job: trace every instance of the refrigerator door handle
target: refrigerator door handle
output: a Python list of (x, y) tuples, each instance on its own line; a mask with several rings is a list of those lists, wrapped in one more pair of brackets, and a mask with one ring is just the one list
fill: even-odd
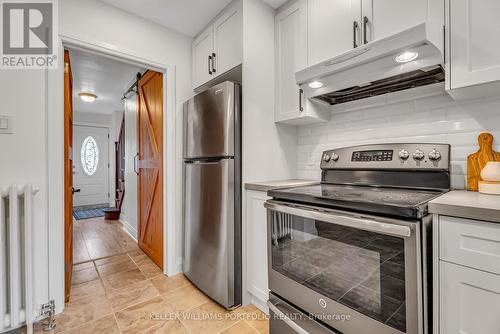
[(186, 160), (185, 163), (188, 164), (197, 165), (216, 164), (220, 164), (222, 161), (227, 160), (229, 159), (227, 158), (220, 158), (220, 159), (202, 160)]

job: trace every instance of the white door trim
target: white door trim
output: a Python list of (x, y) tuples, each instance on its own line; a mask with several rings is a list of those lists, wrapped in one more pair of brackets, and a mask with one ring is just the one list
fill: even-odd
[(179, 260), (183, 254), (176, 254), (176, 242), (183, 242), (175, 239), (177, 209), (183, 206), (177, 202), (176, 174), (178, 169), (176, 155), (178, 145), (176, 123), (177, 116), (176, 109), (176, 71), (175, 66), (164, 64), (138, 56), (118, 46), (96, 40), (90, 41), (65, 35), (59, 35), (59, 40), (54, 42), (59, 43), (58, 70), (47, 70), (46, 92), (47, 102), (45, 110), (47, 121), (47, 137), (48, 221), (49, 257), (48, 298), (56, 301), (56, 312), (61, 312), (64, 308), (64, 143), (64, 98), (63, 94), (64, 84), (64, 47), (71, 49), (82, 49), (88, 52), (94, 52), (104, 56), (138, 65), (163, 73), (164, 96), (163, 101), (164, 118), (163, 131), (164, 180), (163, 187), (164, 194), (174, 194), (170, 196), (164, 196), (164, 274), (173, 275), (181, 271), (182, 264)]

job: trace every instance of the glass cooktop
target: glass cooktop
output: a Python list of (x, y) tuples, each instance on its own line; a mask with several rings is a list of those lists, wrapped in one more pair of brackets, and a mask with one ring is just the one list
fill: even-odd
[(272, 190), (267, 193), (272, 198), (341, 209), (345, 209), (393, 216), (413, 218), (420, 218), (427, 213), (427, 203), (431, 200), (441, 195), (443, 192), (433, 191), (380, 187), (356, 186), (325, 184), (318, 184), (318, 185)]

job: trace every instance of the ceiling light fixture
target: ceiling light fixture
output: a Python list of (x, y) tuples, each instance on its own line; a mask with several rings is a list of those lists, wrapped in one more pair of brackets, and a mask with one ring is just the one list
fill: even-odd
[(323, 83), (319, 81), (313, 81), (308, 84), (310, 88), (316, 89), (319, 88), (323, 87)]
[(79, 93), (80, 98), (85, 102), (93, 102), (97, 99), (97, 95), (93, 94), (94, 93), (83, 92), (81, 93)]
[(399, 63), (404, 63), (409, 62), (414, 60), (418, 57), (418, 53), (417, 52), (407, 51), (403, 53), (396, 56), (395, 61)]

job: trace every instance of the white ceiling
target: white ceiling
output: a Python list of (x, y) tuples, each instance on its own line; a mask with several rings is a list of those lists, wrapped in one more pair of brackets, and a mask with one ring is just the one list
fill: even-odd
[[(189, 36), (194, 36), (216, 16), (223, 8), (231, 2), (231, 0), (136, 0), (101, 0), (101, 1), (119, 8), (133, 14), (157, 23), (173, 30)], [(288, 0), (262, 0), (274, 8), (278, 7)]]
[[(73, 107), (75, 112), (86, 112), (110, 114), (116, 111), (123, 110), (123, 103), (121, 99), (124, 93), (136, 77), (137, 72), (143, 73), (144, 69), (120, 62), (98, 55), (77, 50), (70, 50), (70, 55), (73, 79)], [(81, 92), (91, 92), (99, 97), (92, 103), (83, 102), (78, 95)]]

